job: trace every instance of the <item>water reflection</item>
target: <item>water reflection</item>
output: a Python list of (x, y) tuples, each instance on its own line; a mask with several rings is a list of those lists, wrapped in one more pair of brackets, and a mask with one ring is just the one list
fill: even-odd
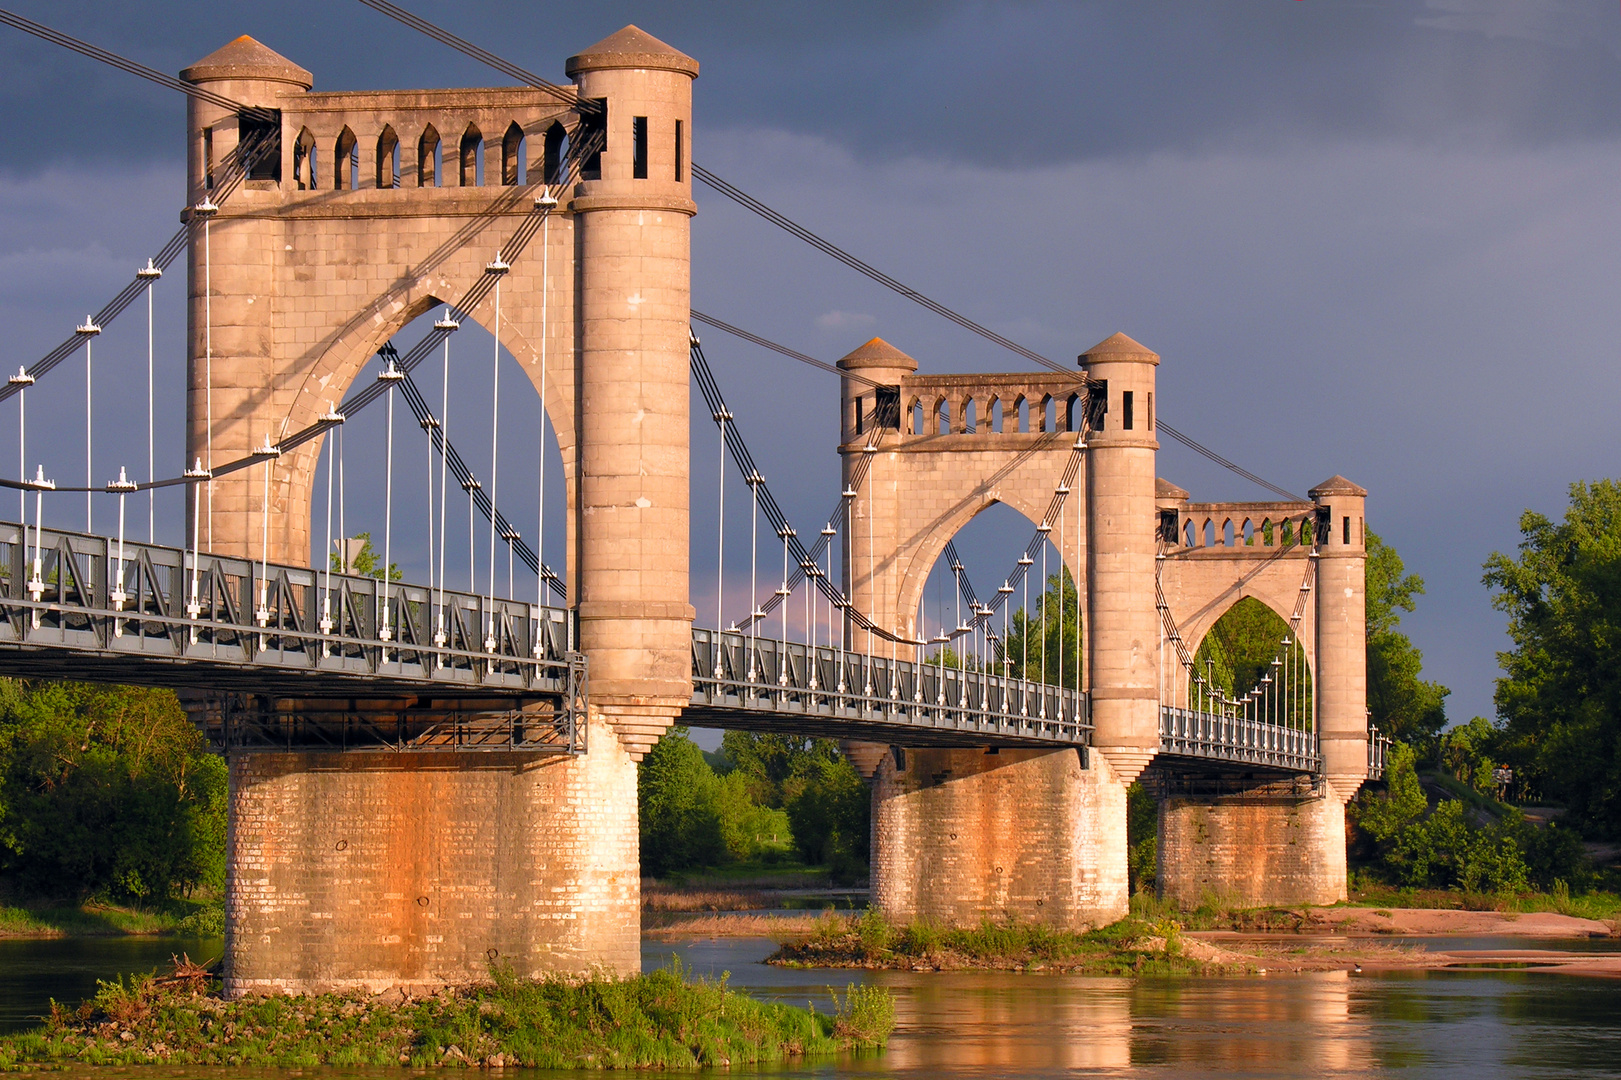
[[(1338, 973), (1217, 979), (1110, 979), (995, 973), (907, 973), (777, 969), (757, 963), (774, 946), (763, 938), (645, 944), (644, 967), (657, 967), (676, 957), (697, 974), (730, 974), (732, 984), (757, 996), (829, 1010), (828, 988), (855, 982), (878, 982), (894, 991), (899, 1024), (889, 1050), (881, 1055), (762, 1070), (731, 1070), (729, 1076), (995, 1077), (1120, 1076), (1187, 1079), (1309, 1076), (1518, 1077), (1621, 1077), (1621, 981), (1523, 972), (1406, 972), (1359, 977)], [(153, 969), (182, 947), (208, 956), (208, 943), (120, 939), (0, 943), (0, 1023), (42, 1013), (49, 995), (71, 1000), (117, 972)], [(409, 1071), (344, 1069), (262, 1070), (145, 1067), (93, 1073), (97, 1077), (189, 1078), (400, 1077)]]

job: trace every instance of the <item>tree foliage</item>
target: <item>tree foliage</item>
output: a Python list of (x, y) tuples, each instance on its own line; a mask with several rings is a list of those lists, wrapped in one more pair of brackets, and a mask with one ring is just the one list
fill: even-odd
[(1417, 596), (1424, 594), (1424, 581), (1416, 575), (1408, 574), (1398, 553), (1371, 530), (1366, 535), (1367, 694), (1371, 720), (1385, 735), (1414, 746), (1422, 760), (1434, 759), (1438, 733), (1446, 726), (1445, 699), (1450, 691), (1439, 683), (1422, 680), (1423, 655), (1399, 629), (1401, 613), (1415, 610)]
[(1007, 656), (1014, 676), (1071, 688), (1077, 688), (1082, 644), (1081, 618), (1076, 583), (1065, 566), (1059, 573), (1048, 576), (1044, 593), (1031, 601), (1028, 612), (1022, 607), (1012, 615), (1008, 629)]
[(1394, 744), (1387, 765), (1384, 792), (1363, 791), (1352, 806), (1351, 817), (1376, 843), (1379, 870), (1395, 884), (1411, 887), (1460, 888), (1470, 892), (1519, 891), (1533, 885), (1546, 889), (1589, 885), (1590, 871), (1583, 847), (1574, 832), (1556, 822), (1539, 829), (1529, 824), (1518, 810), (1507, 810), (1494, 820), (1456, 799), (1446, 799), (1431, 808), (1415, 768), (1415, 753), (1409, 745)]
[(1484, 581), (1493, 591), (1493, 605), (1507, 614), (1512, 649), (1498, 655), (1504, 675), (1497, 681), (1495, 701), (1504, 730), (1498, 752), (1535, 788), (1568, 807), (1571, 820), (1591, 834), (1621, 837), (1621, 482), (1573, 483), (1564, 519), (1557, 522), (1528, 509), (1520, 518), (1521, 541), (1516, 558), (1495, 552), (1485, 563)]
[(0, 870), (13, 890), (34, 898), (81, 901), (92, 896), (151, 904), (202, 886), (223, 885), (227, 778), (224, 761), (208, 752), (203, 736), (189, 721), (172, 692), (124, 687), (0, 679)]
[(643, 872), (657, 877), (676, 870), (713, 867), (786, 853), (791, 841), (788, 817), (781, 810), (760, 804), (752, 797), (746, 775), (734, 771), (718, 776), (684, 728), (674, 728), (645, 757), (639, 769), (639, 815)]

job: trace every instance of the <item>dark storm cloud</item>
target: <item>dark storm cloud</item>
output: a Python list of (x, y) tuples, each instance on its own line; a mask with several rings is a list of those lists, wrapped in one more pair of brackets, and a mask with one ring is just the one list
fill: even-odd
[[(632, 21), (703, 60), (697, 107), (710, 127), (765, 126), (821, 136), (871, 158), (906, 155), (1030, 166), (1166, 150), (1185, 151), (1316, 138), (1398, 138), (1424, 142), (1485, 139), (1527, 144), (1611, 136), (1621, 127), (1621, 75), (1615, 19), (1553, 0), (1429, 0), (1425, 2), (1356, 3), (1315, 0), (1206, 0), (1185, 4), (836, 2), (667, 4), (632, 0), (582, 5), (417, 1), (413, 10), (560, 82), (562, 57)], [(349, 0), (295, 0), (255, 7), (157, 0), (142, 4), (81, 1), (22, 5), (21, 12), (171, 73), (240, 33), (249, 33), (313, 71), (321, 88), (488, 84), (494, 73)], [(172, 156), (182, 110), (174, 95), (7, 29), (0, 37), (0, 109), (10, 122), (2, 167), (15, 174), (97, 153), (141, 161)]]

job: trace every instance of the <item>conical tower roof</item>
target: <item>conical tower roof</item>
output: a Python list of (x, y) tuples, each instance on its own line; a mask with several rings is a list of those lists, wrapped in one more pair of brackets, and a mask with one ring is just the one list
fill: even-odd
[(1157, 500), (1180, 501), (1185, 501), (1189, 499), (1189, 492), (1162, 478), (1156, 478), (1155, 485), (1155, 496)]
[(874, 337), (839, 360), (837, 366), (846, 370), (858, 370), (866, 368), (901, 368), (915, 372), (917, 368), (917, 361), (878, 336)]
[(1130, 358), (1143, 358), (1157, 364), (1159, 360), (1159, 355), (1123, 333), (1116, 333), (1088, 349), (1078, 358), (1081, 363), (1097, 360), (1118, 360)]
[(634, 25), (628, 25), (568, 59), (564, 70), (571, 77), (582, 71), (620, 68), (676, 71), (696, 77), (700, 67), (697, 61)]
[(308, 90), (313, 84), (313, 75), (250, 36), (243, 35), (179, 72), (180, 78), (193, 83), (231, 79), (283, 82)]
[(1340, 495), (1349, 495), (1357, 497), (1365, 497), (1369, 494), (1366, 489), (1349, 480), (1341, 475), (1337, 474), (1312, 488), (1308, 493), (1312, 497)]

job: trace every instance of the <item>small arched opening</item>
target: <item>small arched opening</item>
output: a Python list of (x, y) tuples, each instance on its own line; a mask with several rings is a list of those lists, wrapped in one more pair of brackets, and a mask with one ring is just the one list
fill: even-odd
[(334, 145), (334, 190), (354, 190), (358, 185), (358, 143), (355, 135), (349, 127), (345, 126), (336, 138)]
[(973, 398), (968, 398), (964, 404), (962, 420), (964, 432), (970, 434), (978, 433), (978, 412), (977, 405)]
[(434, 125), (428, 124), (418, 141), (418, 169), (417, 178), (419, 187), (438, 187), (442, 185), (442, 168), (441, 159), (442, 141), (440, 135)]
[(545, 133), (543, 143), (543, 171), (544, 183), (552, 185), (561, 183), (563, 178), (564, 149), (566, 137), (566, 131), (560, 123), (554, 122)]
[(301, 130), (293, 146), (293, 169), (297, 190), (314, 190), (317, 186), (318, 172), (316, 158), (316, 139), (306, 126)]
[(524, 131), (515, 121), (510, 123), (502, 139), (502, 185), (507, 186), (515, 186), (526, 182), (526, 149)]
[(459, 149), (459, 185), (464, 187), (473, 186), (483, 186), (483, 153), (484, 147), (483, 136), (476, 124), (470, 123), (461, 138)]
[(397, 134), (391, 125), (385, 125), (378, 139), (376, 170), (376, 186), (380, 189), (395, 189), (401, 186), (400, 180), (401, 176), (400, 145)]

